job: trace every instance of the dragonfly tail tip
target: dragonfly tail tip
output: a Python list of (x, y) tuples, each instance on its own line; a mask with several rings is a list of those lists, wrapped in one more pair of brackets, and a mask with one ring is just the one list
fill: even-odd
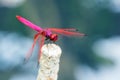
[(16, 14), (16, 18), (18, 19), (22, 16), (17, 15)]

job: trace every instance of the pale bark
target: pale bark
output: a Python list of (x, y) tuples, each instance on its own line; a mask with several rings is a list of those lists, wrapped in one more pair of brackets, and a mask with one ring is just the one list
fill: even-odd
[(58, 76), (59, 67), (60, 57), (62, 52), (60, 47), (58, 45), (54, 44), (45, 44), (42, 48), (42, 50), (41, 48), (42, 54), (40, 60), (40, 67), (38, 73), (37, 80), (57, 80)]

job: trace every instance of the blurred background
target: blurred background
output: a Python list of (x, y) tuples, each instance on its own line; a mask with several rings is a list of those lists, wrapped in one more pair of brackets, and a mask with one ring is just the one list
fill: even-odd
[(120, 0), (0, 0), (0, 80), (36, 80), (37, 74), (38, 73), (37, 60), (38, 45), (37, 44), (35, 48), (32, 56), (28, 62), (27, 64), (23, 64), (23, 60), (25, 56), (25, 55), (29, 50), (31, 47), (33, 41), (33, 37), (36, 32), (27, 27), (16, 20), (16, 15), (20, 15), (28, 19), (34, 23), (43, 27), (44, 28), (48, 27), (65, 28), (76, 28), (81, 32), (86, 34), (89, 36), (81, 37), (71, 37), (59, 36), (59, 40), (55, 43), (58, 44), (62, 49), (62, 54), (61, 58), (59, 75), (58, 80), (120, 80), (120, 75), (119, 77), (120, 71)]

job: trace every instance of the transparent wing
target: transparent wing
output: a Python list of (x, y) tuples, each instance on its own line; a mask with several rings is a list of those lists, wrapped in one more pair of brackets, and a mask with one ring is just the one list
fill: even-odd
[(53, 32), (55, 32), (59, 34), (61, 34), (67, 36), (85, 36), (85, 34), (78, 32), (77, 33), (77, 29), (71, 28), (66, 28), (68, 29), (64, 28), (66, 29), (62, 28), (64, 29), (60, 28), (47, 28)]
[(26, 53), (25, 60), (23, 61), (27, 62), (31, 56), (34, 48), (37, 40), (38, 40), (40, 33), (37, 33), (34, 37), (34, 41), (30, 50), (27, 54)]
[(41, 39), (39, 44), (40, 44), (38, 56), (38, 65), (40, 60), (42, 54), (41, 51), (42, 46), (44, 45), (45, 37), (43, 36), (41, 36)]
[(73, 28), (47, 28), (52, 30), (52, 29), (56, 30), (54, 29), (59, 30), (57, 29), (61, 30), (70, 31), (79, 31), (77, 29)]

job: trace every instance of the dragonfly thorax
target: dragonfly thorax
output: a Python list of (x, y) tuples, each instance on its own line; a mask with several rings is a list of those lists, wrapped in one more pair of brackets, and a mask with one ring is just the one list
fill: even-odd
[(54, 42), (58, 40), (58, 35), (57, 34), (53, 34), (47, 35), (47, 32), (46, 31), (42, 31), (40, 34), (46, 37), (46, 40), (50, 39), (50, 40)]
[(49, 37), (50, 40), (54, 42), (58, 40), (58, 35), (56, 34), (51, 34)]

